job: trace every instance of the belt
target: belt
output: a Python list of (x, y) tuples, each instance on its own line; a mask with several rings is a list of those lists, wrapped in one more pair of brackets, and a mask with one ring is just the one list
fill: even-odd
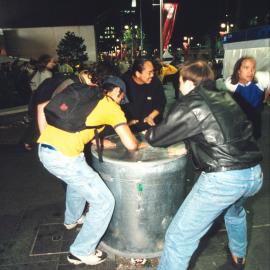
[(233, 165), (226, 167), (222, 166), (214, 168), (209, 167), (205, 169), (203, 169), (201, 170), (208, 173), (215, 172), (223, 172), (235, 170), (241, 170), (253, 167), (259, 164), (258, 162), (254, 162), (256, 163), (252, 163), (243, 165), (239, 164), (237, 165)]
[(41, 144), (40, 146), (44, 148), (48, 148), (48, 149), (56, 151), (56, 147), (55, 149), (53, 146), (46, 144)]

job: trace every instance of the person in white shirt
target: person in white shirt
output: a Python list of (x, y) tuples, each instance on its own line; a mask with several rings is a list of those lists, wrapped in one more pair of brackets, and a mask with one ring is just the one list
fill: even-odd
[(29, 123), (28, 127), (25, 132), (22, 139), (25, 150), (29, 150), (28, 151), (32, 150), (33, 144), (34, 143), (37, 132), (36, 115), (36, 104), (35, 100), (36, 94), (36, 90), (39, 86), (44, 80), (52, 77), (53, 75), (52, 71), (56, 63), (53, 57), (47, 54), (43, 54), (38, 58), (37, 65), (37, 69), (33, 74), (33, 76), (31, 80), (30, 85), (32, 92), (28, 107)]
[(266, 101), (269, 95), (269, 76), (267, 77), (264, 73), (258, 72), (256, 74), (256, 60), (252, 57), (248, 56), (244, 56), (237, 60), (234, 66), (233, 74), (225, 80), (225, 84), (227, 89), (233, 93), (233, 96), (237, 102), (247, 115), (248, 119), (252, 122), (253, 126), (253, 134), (256, 139), (260, 138), (261, 134), (261, 113), (263, 105)]
[(55, 65), (55, 61), (53, 57), (49, 55), (45, 54), (44, 54), (40, 56), (37, 63), (37, 70), (34, 74), (31, 80), (31, 87), (32, 91), (35, 91), (42, 82), (46, 79), (52, 77), (52, 71)]

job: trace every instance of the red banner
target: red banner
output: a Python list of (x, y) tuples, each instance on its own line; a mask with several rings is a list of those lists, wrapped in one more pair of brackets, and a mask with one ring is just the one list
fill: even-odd
[(178, 7), (178, 3), (166, 3), (164, 4), (163, 5), (162, 13), (163, 21), (162, 35), (163, 39), (163, 49), (167, 49), (173, 32), (176, 15), (177, 7)]

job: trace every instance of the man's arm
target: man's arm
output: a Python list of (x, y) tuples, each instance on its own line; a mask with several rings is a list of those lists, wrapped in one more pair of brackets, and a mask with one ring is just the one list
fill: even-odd
[(37, 120), (39, 132), (42, 133), (42, 132), (45, 128), (47, 124), (46, 117), (45, 118), (44, 107), (50, 102), (48, 101), (42, 103), (37, 105)]
[(173, 144), (183, 141), (183, 140), (198, 134), (201, 133), (201, 129), (196, 117), (190, 109), (182, 103), (176, 103), (171, 109), (165, 118), (163, 119), (161, 123), (156, 126), (151, 128), (146, 132), (145, 137), (146, 141), (150, 143), (152, 146), (161, 147), (167, 147)]
[(154, 106), (153, 111), (148, 115), (144, 118), (144, 122), (151, 126), (155, 126), (155, 122), (154, 120), (158, 115), (163, 114), (166, 103), (166, 97), (164, 91), (164, 89), (161, 83), (157, 78), (153, 78), (153, 86), (152, 84), (153, 90), (152, 97)]
[(125, 147), (126, 148), (131, 151), (137, 150), (139, 145), (138, 141), (137, 140), (131, 131), (128, 125), (126, 124), (121, 124), (115, 128), (115, 132), (117, 133), (120, 138), (121, 141)]
[(148, 116), (144, 118), (144, 122), (151, 126), (155, 126), (155, 124), (154, 119), (161, 113), (157, 110), (153, 110)]

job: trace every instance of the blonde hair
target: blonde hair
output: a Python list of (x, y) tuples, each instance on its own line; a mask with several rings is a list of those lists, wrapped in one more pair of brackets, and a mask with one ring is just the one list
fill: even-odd
[(188, 62), (184, 63), (180, 68), (180, 76), (182, 76), (183, 81), (189, 80), (193, 82), (195, 86), (198, 86), (202, 81), (209, 80), (214, 80), (214, 73), (210, 66), (204, 61), (200, 60), (195, 60), (197, 61)]
[(89, 74), (90, 72), (87, 70), (83, 70), (79, 72), (78, 77), (81, 83), (86, 84), (87, 84), (85, 79), (84, 76), (85, 74)]

